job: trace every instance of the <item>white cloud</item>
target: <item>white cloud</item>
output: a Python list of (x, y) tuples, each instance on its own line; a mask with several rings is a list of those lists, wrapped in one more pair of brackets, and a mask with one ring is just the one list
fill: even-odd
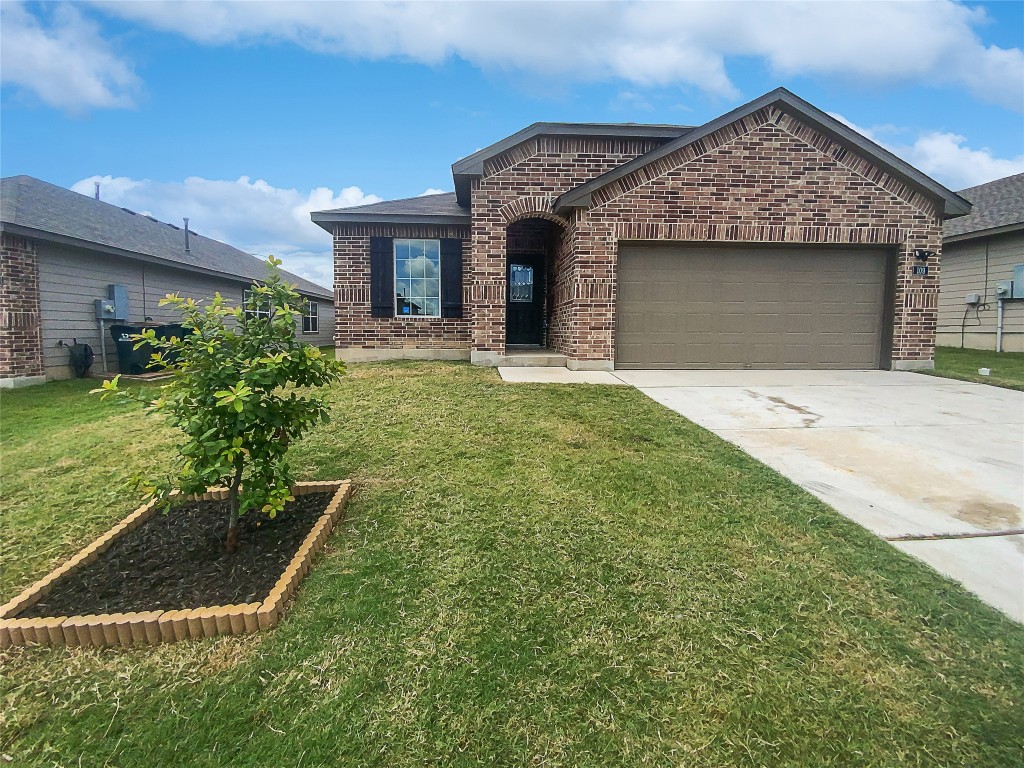
[(609, 106), (616, 111), (634, 113), (639, 111), (648, 112), (653, 111), (654, 107), (648, 99), (642, 94), (635, 91), (627, 90), (621, 90), (611, 102)]
[(1024, 172), (1024, 154), (1013, 158), (996, 158), (988, 148), (973, 149), (965, 145), (966, 138), (950, 132), (929, 132), (919, 137), (911, 147), (905, 150), (900, 147), (893, 148), (896, 153), (906, 152), (906, 158), (915, 166), (941, 181), (954, 190), (966, 188), (1011, 175)]
[(997, 158), (989, 148), (974, 149), (966, 145), (966, 137), (950, 132), (928, 131), (920, 132), (912, 143), (900, 142), (884, 139), (882, 135), (902, 135), (908, 131), (889, 125), (866, 128), (856, 125), (837, 112), (830, 115), (887, 149), (952, 190), (959, 190), (1018, 173), (1024, 172), (1024, 155), (1008, 158)]
[(989, 22), (984, 10), (948, 0), (925, 2), (737, 2), (623, 3), (614, 2), (462, 3), (401, 2), (391, 3), (221, 2), (96, 2), (107, 12), (212, 45), (284, 41), (318, 52), (376, 60), (391, 58), (435, 65), (455, 56), (486, 69), (534, 72), (546, 79), (602, 80), (617, 79), (642, 86), (689, 85), (719, 97), (735, 98), (739, 95), (725, 66), (730, 57), (756, 57), (777, 75), (829, 77), (868, 85), (907, 84), (943, 84), (962, 88), (978, 99), (1016, 109), (1024, 107), (1024, 51), (983, 44), (975, 30)]
[(141, 83), (128, 65), (118, 57), (101, 37), (96, 24), (86, 19), (75, 7), (65, 4), (49, 6), (41, 17), (32, 16), (20, 3), (4, 2), (0, 4), (0, 81), (33, 93), (46, 104), (73, 112), (81, 112), (90, 108), (118, 108), (131, 106)]
[(446, 190), (430, 187), (423, 192), (417, 197), (429, 196), (448, 193), (448, 190)]
[(101, 182), (101, 200), (137, 211), (148, 210), (156, 219), (180, 225), (182, 217), (189, 217), (191, 229), (201, 234), (230, 244), (244, 251), (264, 255), (272, 254), (282, 259), (286, 269), (326, 286), (333, 285), (333, 276), (330, 235), (310, 221), (310, 211), (367, 204), (382, 201), (379, 196), (364, 193), (359, 187), (349, 186), (335, 193), (329, 188), (319, 187), (306, 192), (273, 186), (261, 179), (254, 181), (244, 176), (235, 181), (190, 177), (181, 182), (165, 182), (106, 176), (92, 176), (72, 184), (73, 191), (92, 196), (95, 182)]

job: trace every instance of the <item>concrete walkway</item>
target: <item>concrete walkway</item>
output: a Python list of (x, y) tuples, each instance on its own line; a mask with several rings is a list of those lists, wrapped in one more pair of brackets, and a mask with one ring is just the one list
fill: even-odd
[[(817, 496), (848, 517), (955, 580), (1018, 621), (1024, 622), (1024, 535), (1007, 533), (1024, 527), (1024, 393), (911, 373), (874, 371), (624, 371), (600, 374), (552, 369), (500, 369), (505, 380), (557, 383), (626, 383), (736, 445)], [(904, 537), (964, 537), (970, 537), (908, 540)]]

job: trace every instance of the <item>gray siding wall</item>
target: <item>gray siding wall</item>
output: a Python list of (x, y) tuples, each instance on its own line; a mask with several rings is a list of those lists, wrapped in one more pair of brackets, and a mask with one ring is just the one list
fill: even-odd
[[(71, 377), (67, 347), (57, 346), (60, 340), (71, 343), (73, 337), (92, 346), (97, 356), (92, 372), (102, 373), (100, 334), (94, 311), (94, 299), (107, 298), (109, 284), (125, 284), (129, 294), (129, 323), (140, 322), (147, 316), (158, 322), (174, 322), (178, 319), (171, 308), (157, 306), (160, 299), (172, 292), (198, 299), (210, 297), (217, 291), (233, 302), (240, 302), (248, 283), (198, 274), (193, 272), (154, 265), (74, 247), (39, 241), (37, 245), (40, 280), (41, 318), (44, 366), (47, 377), (53, 379)], [(303, 341), (320, 346), (331, 346), (334, 321), (333, 305), (327, 299), (316, 299), (318, 303), (319, 333), (299, 334)], [(117, 372), (116, 350), (107, 329), (106, 336), (108, 371)]]
[[(1013, 279), (1013, 266), (1024, 263), (1024, 231), (944, 245), (941, 266), (941, 281), (937, 335), (937, 344), (958, 347), (961, 343), (961, 325), (966, 307), (964, 300), (967, 293), (978, 293), (989, 306), (976, 314), (973, 309), (968, 313), (964, 334), (964, 347), (995, 350), (996, 341), (996, 308), (995, 285), (997, 281)], [(1024, 352), (1024, 300), (1004, 302), (1004, 320), (1003, 351)]]

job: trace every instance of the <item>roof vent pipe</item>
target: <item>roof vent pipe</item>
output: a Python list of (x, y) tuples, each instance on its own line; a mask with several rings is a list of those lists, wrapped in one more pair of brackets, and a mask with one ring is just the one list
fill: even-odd
[(185, 251), (190, 253), (189, 233), (189, 220), (186, 216), (183, 219), (184, 224), (185, 244)]
[(100, 182), (96, 181), (98, 182), (94, 182), (95, 191), (94, 192), (94, 196), (96, 200), (100, 200)]

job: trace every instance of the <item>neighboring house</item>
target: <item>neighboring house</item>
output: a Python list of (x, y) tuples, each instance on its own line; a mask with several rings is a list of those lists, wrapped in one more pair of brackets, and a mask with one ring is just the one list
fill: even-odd
[(969, 215), (946, 222), (944, 229), (942, 270), (939, 306), (938, 343), (942, 345), (994, 350), (999, 349), (999, 297), (997, 287), (1013, 280), (1012, 292), (1003, 300), (1001, 351), (1024, 352), (1024, 174), (1018, 174), (964, 190), (957, 193), (972, 203), (973, 209)]
[[(92, 346), (97, 356), (93, 372), (102, 371), (100, 330), (94, 300), (111, 298), (110, 286), (125, 286), (128, 306), (127, 325), (144, 321), (173, 322), (179, 319), (171, 309), (158, 307), (159, 299), (172, 292), (198, 299), (210, 297), (216, 292), (239, 304), (247, 287), (268, 275), (265, 261), (219, 241), (186, 230), (27, 176), (3, 178), (0, 189), (0, 387), (11, 387), (71, 376), (68, 346), (74, 339)], [(310, 302), (308, 316), (302, 320), (302, 339), (316, 345), (329, 344), (333, 331), (333, 299), (331, 291), (287, 272), (286, 276)], [(116, 350), (109, 333), (105, 333), (108, 371), (117, 372)]]
[[(462, 358), (489, 365), (541, 360), (575, 369), (648, 368), (920, 368), (933, 365), (942, 222), (970, 211), (969, 203), (835, 119), (781, 88), (702, 126), (537, 123), (453, 164), (455, 193), (312, 213), (312, 220), (334, 236), (338, 356), (351, 361), (401, 357)], [(525, 350), (550, 354), (519, 356)]]

